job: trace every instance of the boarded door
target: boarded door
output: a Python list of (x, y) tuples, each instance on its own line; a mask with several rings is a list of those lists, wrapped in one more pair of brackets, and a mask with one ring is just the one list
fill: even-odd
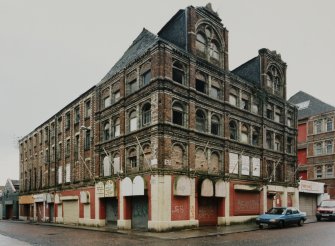
[(133, 196), (132, 199), (132, 228), (135, 229), (148, 229), (148, 197), (146, 196)]
[(109, 224), (115, 224), (117, 223), (118, 215), (118, 202), (116, 198), (109, 198), (105, 200), (106, 204), (106, 222)]
[(63, 201), (63, 212), (64, 224), (78, 224), (79, 218), (79, 208), (78, 201), (76, 200), (72, 201)]
[(36, 203), (36, 207), (37, 211), (36, 212), (37, 220), (38, 222), (42, 222), (43, 215), (43, 211), (44, 207), (43, 208), (43, 204), (42, 202), (40, 203)]
[(217, 225), (218, 209), (218, 203), (217, 198), (213, 197), (199, 197), (198, 208), (198, 216), (199, 224), (200, 226), (211, 225)]
[(302, 212), (306, 212), (307, 216), (315, 216), (317, 204), (317, 196), (314, 194), (303, 193), (299, 193), (299, 201), (300, 209)]
[(54, 204), (50, 203), (49, 206), (49, 221), (52, 222), (54, 221)]
[(12, 219), (13, 215), (13, 205), (6, 205), (6, 219)]

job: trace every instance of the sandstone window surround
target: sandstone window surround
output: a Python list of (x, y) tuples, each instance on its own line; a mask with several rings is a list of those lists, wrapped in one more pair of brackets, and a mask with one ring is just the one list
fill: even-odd
[(134, 131), (138, 129), (137, 124), (138, 119), (136, 110), (132, 110), (129, 114), (129, 132), (130, 132)]
[(220, 118), (216, 115), (212, 115), (211, 120), (211, 134), (219, 136), (217, 135), (220, 135)]
[(213, 28), (210, 24), (204, 23), (201, 24), (197, 26), (196, 35), (196, 46), (197, 54), (203, 58), (209, 61), (213, 61), (220, 62), (222, 56), (221, 53), (223, 52), (223, 48), (221, 44), (219, 36), (216, 31), (214, 27)]
[(278, 68), (274, 65), (270, 65), (267, 70), (266, 77), (266, 83), (267, 87), (271, 89), (272, 93), (279, 96), (282, 96), (283, 92), (282, 93), (283, 85), (283, 84), (281, 76)]
[(108, 141), (110, 138), (110, 125), (109, 121), (105, 121), (103, 125), (103, 141)]
[(120, 119), (118, 118), (117, 117), (114, 121), (114, 137), (116, 137), (120, 136)]
[(91, 116), (92, 112), (92, 110), (91, 99), (87, 99), (84, 104), (85, 106), (85, 118), (89, 118)]
[(206, 94), (208, 90), (207, 86), (208, 84), (207, 77), (204, 73), (200, 72), (197, 72), (196, 74), (196, 78), (195, 89), (200, 92)]
[(232, 120), (229, 123), (230, 139), (234, 140), (238, 140), (238, 132), (237, 125), (236, 121)]

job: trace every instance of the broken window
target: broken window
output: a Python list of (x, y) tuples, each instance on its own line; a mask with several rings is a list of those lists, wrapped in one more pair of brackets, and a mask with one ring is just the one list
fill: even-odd
[(105, 141), (109, 140), (110, 136), (110, 126), (109, 122), (105, 122), (104, 126), (103, 135), (103, 140)]
[(267, 148), (269, 149), (273, 149), (273, 133), (269, 131), (267, 131), (266, 134), (266, 140)]
[(197, 91), (204, 93), (206, 93), (206, 78), (203, 74), (199, 73), (197, 73), (196, 78), (196, 84), (195, 86)]
[(259, 136), (260, 132), (258, 127), (253, 127), (252, 130), (252, 144), (256, 146), (259, 145)]
[(142, 125), (144, 126), (150, 124), (151, 120), (151, 105), (148, 103), (147, 103), (143, 106), (142, 113)]
[(235, 140), (237, 140), (237, 125), (235, 121), (230, 121), (229, 124), (230, 135), (230, 139)]
[(206, 50), (206, 43), (205, 39), (206, 40), (203, 34), (199, 33), (197, 33), (196, 40), (196, 46), (197, 50), (202, 51), (200, 52), (205, 52)]
[(205, 113), (201, 110), (197, 110), (196, 113), (196, 128), (198, 131), (205, 132), (206, 130), (206, 118)]
[(248, 128), (244, 123), (241, 128), (241, 142), (246, 143), (250, 142), (248, 141), (249, 137), (249, 130)]
[(220, 123), (220, 121), (218, 117), (214, 115), (213, 117), (212, 115), (211, 122), (211, 133), (214, 135), (219, 135)]
[(185, 82), (185, 73), (184, 66), (179, 62), (177, 61), (173, 63), (172, 76), (173, 81), (177, 82), (181, 84), (184, 84)]

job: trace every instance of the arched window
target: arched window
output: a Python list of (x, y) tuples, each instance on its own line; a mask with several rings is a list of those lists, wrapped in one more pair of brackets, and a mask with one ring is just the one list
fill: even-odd
[(247, 125), (243, 124), (241, 128), (241, 142), (246, 143), (250, 142), (249, 141), (249, 129)]
[(130, 132), (133, 131), (137, 130), (137, 116), (136, 111), (132, 111), (129, 115), (129, 128)]
[(120, 119), (118, 118), (114, 120), (114, 137), (116, 137), (120, 136)]
[(141, 165), (142, 163), (143, 167), (147, 167), (146, 168), (150, 166), (151, 164), (152, 155), (151, 152), (151, 148), (149, 144), (147, 144), (142, 147), (143, 148), (143, 152), (141, 154)]
[(205, 113), (201, 110), (197, 110), (196, 113), (196, 128), (198, 131), (205, 132), (206, 130), (206, 117)]
[(332, 140), (328, 140), (325, 142), (326, 146), (326, 153), (328, 154), (332, 154), (333, 152), (333, 141)]
[(199, 33), (197, 33), (196, 40), (196, 46), (197, 50), (202, 51), (200, 52), (205, 52), (206, 50), (206, 40), (203, 34)]
[(103, 176), (110, 176), (111, 174), (111, 160), (109, 156), (105, 156), (103, 160)]
[(173, 72), (172, 77), (173, 81), (177, 82), (181, 84), (184, 84), (185, 82), (185, 69), (183, 65), (179, 62), (177, 61), (173, 63), (172, 74)]
[(109, 122), (106, 122), (104, 125), (103, 136), (103, 140), (105, 141), (109, 140), (110, 136), (110, 126)]
[(211, 118), (211, 134), (215, 135), (219, 135), (220, 133), (220, 122), (219, 117), (218, 117), (214, 115)]
[(184, 124), (184, 108), (182, 104), (178, 102), (175, 102), (172, 107), (172, 122), (175, 124), (183, 126)]
[(142, 111), (142, 125), (145, 126), (150, 124), (151, 122), (151, 104), (147, 103), (143, 106)]
[(207, 88), (206, 77), (203, 73), (197, 72), (196, 75), (196, 82), (195, 89), (200, 92), (205, 93), (207, 92)]
[(230, 135), (230, 139), (235, 140), (237, 140), (237, 125), (235, 121), (230, 121), (229, 124)]

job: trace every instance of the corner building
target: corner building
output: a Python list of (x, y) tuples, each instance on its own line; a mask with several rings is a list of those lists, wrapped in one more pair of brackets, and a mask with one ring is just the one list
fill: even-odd
[[(207, 225), (227, 225), (252, 219), (272, 206), (287, 205), (300, 206), (296, 178), (296, 108), (286, 101), (286, 65), (275, 51), (261, 48), (257, 56), (232, 71), (229, 71), (228, 32), (209, 3), (206, 7), (189, 7), (176, 13), (156, 36), (144, 28), (120, 59), (99, 83), (20, 141), (21, 163), (21, 182), (24, 188), (21, 206), (22, 216), (60, 223), (73, 223), (98, 226), (111, 225), (123, 229), (141, 229), (158, 231)], [(52, 123), (59, 124), (63, 132), (54, 134), (58, 138), (48, 145), (43, 140), (34, 153), (34, 137), (52, 129)], [(87, 99), (91, 104), (89, 118), (81, 117), (87, 110)], [(42, 156), (56, 156), (44, 163)], [(79, 123), (75, 123), (79, 106)], [(57, 160), (57, 149), (62, 153)], [(65, 127), (66, 123), (69, 129), (67, 134)]]

